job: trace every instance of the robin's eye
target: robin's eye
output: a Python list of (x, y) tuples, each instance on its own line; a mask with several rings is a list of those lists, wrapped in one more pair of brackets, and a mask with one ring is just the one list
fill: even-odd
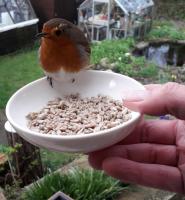
[(62, 32), (61, 30), (56, 30), (55, 32), (56, 36), (60, 36)]

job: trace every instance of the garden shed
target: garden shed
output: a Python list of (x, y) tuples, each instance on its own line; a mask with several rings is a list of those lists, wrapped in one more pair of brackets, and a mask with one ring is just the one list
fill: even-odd
[(29, 0), (0, 0), (0, 44), (1, 42), (0, 50), (0, 54), (3, 54), (11, 52), (16, 50), (26, 45), (26, 44), (33, 43), (33, 41), (34, 37), (37, 32), (37, 26), (38, 20), (32, 7)]
[(105, 39), (112, 39), (121, 38), (129, 36), (140, 38), (144, 36), (151, 28), (152, 21), (153, 15), (153, 10), (154, 4), (153, 0), (85, 0), (80, 6), (78, 12), (78, 18), (79, 26), (86, 34), (89, 39), (97, 41)]

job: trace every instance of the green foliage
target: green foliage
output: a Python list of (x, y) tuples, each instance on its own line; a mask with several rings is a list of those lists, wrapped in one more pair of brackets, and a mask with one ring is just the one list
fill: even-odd
[(12, 153), (16, 152), (16, 149), (12, 147), (0, 144), (0, 153), (3, 153), (7, 155), (11, 155)]
[(0, 153), (2, 153), (8, 156), (9, 159), (11, 159), (11, 156), (14, 152), (15, 154), (20, 147), (21, 149), (22, 144), (17, 143), (13, 146), (15, 147), (13, 147), (6, 145), (0, 144)]
[(149, 39), (156, 39), (160, 38), (176, 40), (184, 40), (185, 38), (185, 29), (179, 29), (173, 25), (169, 22), (165, 21), (160, 22), (156, 21), (153, 27), (153, 28), (147, 37)]
[(63, 153), (62, 154), (60, 153), (50, 151), (43, 149), (41, 149), (41, 155), (43, 166), (45, 169), (45, 171), (54, 171), (68, 163), (72, 161), (80, 155), (75, 154)]
[(123, 189), (123, 187), (127, 185), (122, 184), (118, 181), (112, 178), (107, 176), (102, 172), (92, 170), (88, 170), (80, 169), (82, 170), (74, 169), (66, 174), (55, 173), (47, 176), (40, 182), (36, 182), (34, 185), (23, 194), (23, 199), (26, 200), (33, 200), (31, 199), (43, 200), (47, 199), (55, 193), (61, 191), (67, 194), (76, 200), (110, 200), (115, 198)]
[[(13, 180), (13, 183), (16, 187), (18, 184), (18, 180), (16, 180), (15, 175), (16, 177), (14, 166), (13, 168), (12, 161), (12, 154), (16, 152), (17, 152), (18, 149), (21, 148), (22, 145), (18, 143), (16, 143), (14, 147), (3, 145), (1, 143), (0, 148), (0, 152), (5, 154), (7, 155), (7, 159), (10, 171), (11, 176)], [(2, 171), (5, 169), (1, 168), (0, 167), (0, 171)]]
[[(148, 61), (143, 57), (135, 57), (131, 55), (127, 55), (127, 53), (132, 52), (135, 42), (133, 39), (129, 38), (128, 39), (108, 41), (103, 41), (100, 43), (94, 44), (92, 47), (92, 54), (91, 61), (94, 65), (100, 63), (101, 59), (104, 58), (108, 58), (110, 64), (113, 63), (116, 65), (116, 72), (124, 74), (135, 78), (139, 77), (146, 78), (151, 78), (158, 79), (158, 70), (159, 70), (156, 65)], [(177, 28), (172, 22), (168, 21), (155, 21), (154, 24), (152, 31), (149, 34), (145, 39), (148, 40), (166, 39), (175, 40), (181, 40), (185, 39), (185, 28)]]
[(95, 64), (99, 63), (101, 59), (106, 57), (109, 58), (109, 59), (111, 63), (115, 62), (121, 57), (123, 57), (123, 54), (129, 52), (132, 47), (134, 47), (135, 42), (134, 41), (132, 38), (127, 38), (129, 39), (115, 40), (107, 40), (103, 41), (100, 43), (96, 43), (92, 45), (92, 50), (91, 63)]
[(96, 64), (100, 62), (102, 58), (108, 58), (110, 63), (115, 63), (116, 65), (116, 72), (133, 77), (156, 77), (157, 73), (157, 68), (153, 63), (149, 63), (144, 57), (135, 57), (130, 54), (128, 56), (127, 53), (131, 52), (132, 47), (134, 46), (134, 41), (130, 38), (126, 40), (120, 40), (106, 41), (96, 44), (92, 46), (92, 61), (95, 65)]
[(121, 62), (120, 61), (117, 67), (117, 71), (120, 73), (133, 77), (138, 78), (136, 77), (141, 77), (146, 78), (153, 77), (153, 78), (157, 76), (158, 70), (155, 64), (149, 62), (143, 57), (134, 57), (132, 56), (129, 63)]

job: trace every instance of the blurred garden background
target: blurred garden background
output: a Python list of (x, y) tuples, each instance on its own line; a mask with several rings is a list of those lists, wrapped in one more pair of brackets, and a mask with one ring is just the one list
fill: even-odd
[[(32, 180), (34, 182), (41, 177), (45, 177), (43, 183), (37, 183), (33, 186), (22, 184), (21, 176), (17, 175), (15, 160), (15, 154), (20, 151), (21, 145), (13, 146), (8, 143), (4, 125), (6, 121), (5, 110), (6, 104), (11, 95), (24, 85), (44, 76), (38, 60), (38, 51), (40, 42), (33, 39), (30, 44), (22, 46), (10, 53), (6, 53), (0, 56), (0, 151), (0, 184), (3, 197), (11, 200), (26, 199), (35, 199), (33, 200), (47, 199), (55, 193), (61, 190), (70, 196), (75, 199), (82, 200), (126, 199), (127, 193), (120, 197), (120, 193), (130, 190), (129, 185), (110, 178), (100, 172), (96, 172), (87, 167), (87, 160), (86, 156), (79, 154), (58, 153), (43, 149), (37, 149), (40, 156), (39, 163), (33, 162), (27, 163), (31, 168), (32, 164), (36, 170), (38, 164), (42, 166), (42, 175)], [(153, 83), (165, 83), (169, 81), (174, 81), (183, 84), (185, 83), (185, 4), (184, 0), (154, 0), (154, 13), (151, 31), (141, 38), (137, 38), (131, 37), (97, 41), (91, 43), (91, 51), (92, 49), (91, 60), (92, 68), (96, 70), (108, 70), (130, 76), (144, 84)], [(67, 169), (71, 170), (71, 167), (79, 167), (65, 176)], [(33, 8), (35, 8), (36, 3), (31, 1)], [(45, 15), (39, 23), (47, 19)], [(76, 5), (80, 5), (81, 1), (76, 1)], [(7, 40), (4, 35), (0, 40)], [(142, 198), (147, 197), (146, 192)], [(129, 199), (136, 199), (136, 196)], [(157, 191), (153, 191), (156, 196)], [(10, 48), (7, 44), (6, 49)], [(57, 171), (58, 174), (52, 174)], [(0, 34), (2, 32), (0, 26)], [(165, 200), (165, 197), (160, 198)], [(71, 164), (75, 161), (75, 164)]]

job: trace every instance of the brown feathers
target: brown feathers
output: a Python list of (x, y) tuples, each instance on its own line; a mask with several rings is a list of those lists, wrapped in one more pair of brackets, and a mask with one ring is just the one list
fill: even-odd
[(50, 72), (56, 72), (62, 69), (67, 72), (76, 72), (89, 65), (90, 50), (90, 46), (83, 32), (76, 26), (64, 19), (55, 18), (55, 19), (50, 20), (44, 24), (42, 32), (46, 33), (41, 42), (40, 55), (40, 60), (41, 64), (45, 71)]

